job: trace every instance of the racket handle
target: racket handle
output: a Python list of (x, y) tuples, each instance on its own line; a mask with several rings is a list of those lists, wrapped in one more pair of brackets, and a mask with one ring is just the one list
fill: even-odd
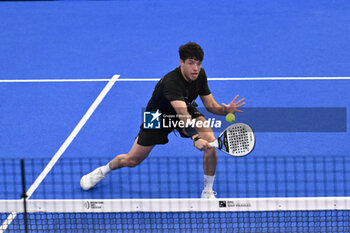
[(214, 142), (209, 143), (211, 147), (215, 147), (218, 148), (219, 147), (218, 142), (216, 139)]

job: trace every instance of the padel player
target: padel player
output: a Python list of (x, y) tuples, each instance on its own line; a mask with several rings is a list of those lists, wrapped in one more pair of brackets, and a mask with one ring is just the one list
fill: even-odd
[[(179, 47), (180, 62), (180, 66), (167, 74), (158, 82), (148, 103), (145, 111), (153, 111), (164, 114), (177, 116), (176, 119), (185, 122), (194, 119), (197, 121), (205, 121), (204, 115), (197, 110), (195, 100), (199, 95), (206, 109), (210, 112), (217, 115), (225, 115), (228, 113), (243, 112), (237, 108), (244, 105), (244, 99), (237, 101), (238, 94), (230, 104), (218, 104), (213, 97), (208, 86), (206, 73), (201, 67), (204, 53), (201, 47), (193, 41)], [(142, 126), (130, 151), (126, 154), (122, 154), (118, 155), (106, 165), (98, 168), (81, 178), (80, 184), (83, 190), (87, 190), (91, 189), (107, 175), (111, 170), (115, 170), (124, 167), (135, 167), (148, 157), (149, 154), (156, 144), (168, 144), (168, 134), (176, 129), (182, 137), (191, 138), (195, 147), (203, 152), (204, 188), (201, 194), (201, 198), (215, 198), (215, 193), (212, 188), (213, 186), (217, 163), (217, 155), (216, 148), (210, 146), (209, 142), (215, 141), (214, 134), (212, 128), (200, 128), (191, 126), (180, 128), (179, 126), (159, 129), (146, 129)]]

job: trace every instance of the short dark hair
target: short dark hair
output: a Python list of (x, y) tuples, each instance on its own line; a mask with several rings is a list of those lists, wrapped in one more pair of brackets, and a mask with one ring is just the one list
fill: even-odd
[(204, 53), (202, 48), (201, 47), (201, 46), (194, 42), (189, 42), (185, 44), (180, 46), (179, 51), (179, 55), (181, 60), (185, 61), (187, 59), (193, 59), (197, 60), (202, 61), (204, 57)]

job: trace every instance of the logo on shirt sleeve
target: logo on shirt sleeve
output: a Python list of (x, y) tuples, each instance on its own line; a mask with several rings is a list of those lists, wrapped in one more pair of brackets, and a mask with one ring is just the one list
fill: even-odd
[(161, 114), (158, 109), (155, 113), (155, 111), (146, 111), (144, 112), (143, 121), (143, 128), (146, 129), (161, 129)]

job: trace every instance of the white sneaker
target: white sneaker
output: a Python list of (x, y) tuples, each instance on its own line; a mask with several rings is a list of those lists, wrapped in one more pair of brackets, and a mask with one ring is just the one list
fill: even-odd
[(101, 168), (103, 167), (98, 167), (93, 171), (88, 174), (83, 176), (80, 181), (80, 185), (83, 190), (88, 190), (92, 188), (99, 182), (105, 178), (105, 177), (103, 174)]
[(201, 198), (206, 199), (216, 199), (215, 195), (217, 195), (217, 193), (215, 191), (211, 190), (203, 190), (201, 196)]

